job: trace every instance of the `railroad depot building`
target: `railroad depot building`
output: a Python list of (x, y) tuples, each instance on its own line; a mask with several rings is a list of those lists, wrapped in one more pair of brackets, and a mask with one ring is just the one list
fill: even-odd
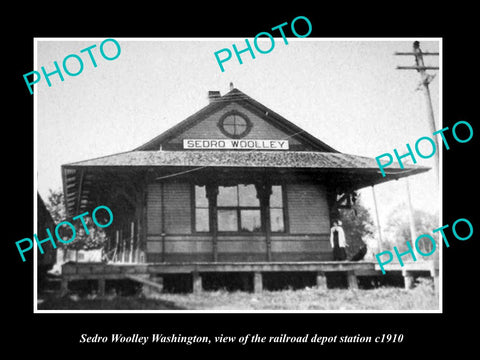
[(390, 166), (387, 176), (383, 177), (374, 159), (339, 152), (234, 87), (222, 97), (218, 91), (210, 91), (208, 105), (150, 141), (131, 151), (68, 164), (62, 166), (63, 187), (67, 212), (71, 217), (104, 204), (112, 210), (115, 221), (106, 229), (109, 241), (105, 249), (109, 262), (82, 271), (73, 264), (64, 268), (64, 275), (71, 280), (79, 276), (110, 280), (123, 272), (156, 279), (165, 274), (193, 274), (193, 288), (201, 286), (201, 274), (212, 272), (244, 272), (255, 275), (256, 285), (266, 271), (315, 271), (322, 275), (325, 271), (342, 270), (352, 271), (362, 266), (360, 262), (333, 262), (333, 250), (329, 242), (331, 224), (341, 207), (350, 205), (355, 190), (427, 171), (425, 167), (409, 165), (402, 169), (397, 164)]

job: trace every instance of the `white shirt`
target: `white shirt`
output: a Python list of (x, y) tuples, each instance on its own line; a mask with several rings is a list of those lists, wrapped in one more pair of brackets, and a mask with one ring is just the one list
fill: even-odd
[(336, 230), (338, 233), (338, 239), (339, 247), (346, 247), (346, 244), (345, 235), (342, 227), (338, 226), (334, 226), (331, 228), (330, 237), (330, 242), (333, 249), (334, 245), (334, 231)]

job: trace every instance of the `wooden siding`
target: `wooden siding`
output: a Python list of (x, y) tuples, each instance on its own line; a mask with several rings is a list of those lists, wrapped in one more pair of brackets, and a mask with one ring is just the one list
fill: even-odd
[[(289, 135), (270, 124), (252, 112), (237, 104), (230, 104), (219, 111), (212, 114), (202, 121), (171, 140), (170, 143), (179, 144), (183, 142), (183, 139), (200, 139), (204, 138), (213, 139), (229, 139), (226, 135), (222, 133), (218, 127), (218, 122), (222, 115), (231, 110), (236, 110), (246, 115), (252, 123), (253, 127), (251, 131), (245, 139), (286, 139)], [(290, 145), (295, 145), (300, 144), (298, 140), (292, 138), (288, 138)]]
[(168, 182), (163, 184), (164, 188), (164, 195), (163, 202), (165, 209), (162, 217), (162, 184), (158, 183), (149, 184), (147, 188), (147, 236), (152, 235), (160, 235), (162, 232), (162, 218), (165, 221), (164, 230), (166, 234), (191, 234), (191, 185), (187, 183)]
[[(166, 262), (186, 262), (213, 261), (213, 249), (211, 235), (169, 235), (165, 236), (163, 245), (161, 236), (150, 235), (147, 242), (147, 261), (154, 262), (162, 260), (162, 246), (166, 247), (164, 257)], [(271, 239), (272, 261), (323, 261), (333, 259), (328, 235), (285, 235), (276, 235)], [(218, 239), (218, 261), (266, 261), (267, 255), (265, 235), (250, 236), (246, 235), (221, 235)]]
[[(169, 182), (164, 184), (164, 200), (165, 212), (162, 216), (162, 208), (161, 184), (149, 184), (147, 195), (147, 212), (148, 230), (146, 242), (147, 262), (191, 262), (214, 261), (212, 234), (192, 234), (192, 202), (191, 185), (187, 183)], [(286, 210), (288, 225), (288, 233), (272, 233), (270, 239), (271, 261), (324, 261), (332, 259), (332, 251), (329, 241), (329, 214), (325, 190), (322, 186), (311, 183), (284, 184), (286, 191)], [(217, 239), (217, 261), (248, 262), (267, 261), (267, 242), (265, 233), (249, 234), (223, 234), (219, 233)], [(165, 235), (162, 237), (162, 218), (165, 220)]]
[(164, 201), (165, 213), (164, 217), (165, 221), (165, 230), (167, 234), (190, 234), (192, 231), (191, 204), (191, 185), (188, 183), (172, 182), (164, 183)]
[(146, 216), (147, 222), (147, 236), (151, 234), (162, 234), (162, 201), (161, 188), (162, 184), (158, 183), (153, 183), (147, 185), (147, 202), (146, 200), (147, 212)]
[(325, 187), (312, 183), (286, 184), (289, 228), (291, 234), (328, 234), (330, 230), (330, 223), (328, 206)]
[[(206, 238), (207, 237), (188, 236), (179, 235), (175, 236), (165, 236), (164, 243), (165, 241), (165, 252), (168, 253), (212, 253), (212, 242), (210, 237)], [(147, 252), (162, 252), (162, 240), (161, 236), (149, 236), (147, 243)]]
[(291, 235), (280, 237), (272, 238), (271, 241), (272, 261), (325, 261), (333, 259), (333, 255), (329, 240), (329, 234), (322, 234), (320, 235)]

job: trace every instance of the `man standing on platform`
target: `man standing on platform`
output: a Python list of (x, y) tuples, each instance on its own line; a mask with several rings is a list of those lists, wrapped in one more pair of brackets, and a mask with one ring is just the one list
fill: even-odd
[(345, 247), (348, 246), (345, 239), (345, 235), (342, 226), (341, 228), (342, 222), (339, 220), (333, 222), (333, 225), (331, 229), (330, 236), (330, 242), (333, 249), (333, 259), (337, 261), (341, 261), (346, 260), (346, 252)]

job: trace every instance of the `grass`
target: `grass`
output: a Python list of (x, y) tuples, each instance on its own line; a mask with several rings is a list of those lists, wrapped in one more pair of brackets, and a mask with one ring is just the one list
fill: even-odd
[(213, 291), (200, 294), (163, 294), (154, 296), (174, 303), (185, 308), (203, 310), (434, 310), (438, 309), (438, 300), (435, 296), (433, 289), (427, 284), (421, 284), (414, 289), (408, 290), (401, 288), (387, 287), (367, 290), (329, 289), (306, 288), (299, 290), (265, 291), (260, 294), (241, 292)]
[(57, 298), (50, 298), (39, 304), (39, 309), (106, 310), (172, 310), (176, 309), (197, 310), (310, 310), (438, 310), (438, 299), (435, 295), (431, 281), (422, 281), (413, 289), (407, 290), (396, 287), (383, 287), (365, 290), (305, 288), (298, 290), (264, 291), (258, 294), (241, 291), (229, 292), (225, 290), (205, 291), (199, 294), (188, 293), (184, 294), (165, 293), (152, 295), (148, 298), (137, 296), (115, 296), (108, 300), (95, 298), (91, 299), (71, 297)]
[(88, 299), (84, 298), (78, 299), (74, 297), (70, 297), (66, 296), (61, 298), (57, 297), (48, 298), (37, 306), (39, 310), (176, 310), (183, 309), (171, 302), (159, 299), (148, 299), (140, 297), (130, 296), (127, 297), (121, 296), (109, 299)]

